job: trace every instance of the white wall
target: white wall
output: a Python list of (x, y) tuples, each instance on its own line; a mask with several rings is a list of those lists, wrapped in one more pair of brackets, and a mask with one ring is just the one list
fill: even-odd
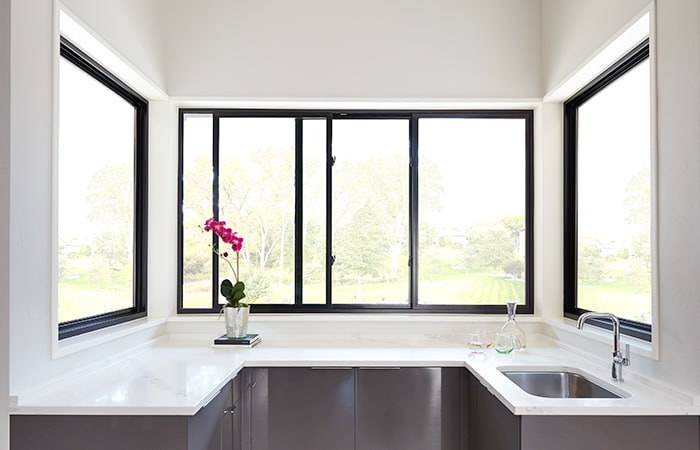
[[(700, 248), (700, 203), (697, 199), (700, 192), (700, 26), (700, 4), (695, 0), (656, 0), (656, 53), (658, 175), (658, 228), (659, 312), (658, 316), (659, 342), (659, 360), (634, 356), (631, 370), (652, 376), (700, 396), (700, 327), (696, 324), (700, 317), (700, 279), (698, 275)], [(543, 62), (543, 76), (548, 87), (553, 88), (565, 81), (572, 71), (590, 59), (597, 50), (638, 15), (645, 2), (581, 2), (573, 0), (543, 0)], [(561, 114), (544, 120), (544, 125), (549, 135), (561, 128)], [(561, 140), (550, 140), (545, 149), (547, 153), (561, 152)], [(561, 166), (545, 172), (545, 177), (561, 179)], [(560, 296), (551, 296), (546, 302), (561, 307)], [(591, 343), (591, 348), (601, 354), (602, 345)], [(557, 104), (545, 104), (543, 108), (555, 108)]]
[(561, 174), (563, 160), (561, 146), (563, 139), (561, 124), (563, 112), (561, 104), (545, 103), (538, 109), (536, 134), (540, 145), (536, 146), (535, 159), (535, 314), (544, 317), (561, 317), (563, 309), (562, 303), (563, 295), (563, 261), (562, 246), (563, 181)]
[[(10, 393), (22, 397), (34, 388), (86, 365), (100, 363), (111, 356), (132, 348), (157, 333), (159, 328), (144, 329), (120, 340), (112, 340), (95, 347), (57, 359), (52, 358), (52, 327), (50, 312), (53, 244), (51, 240), (52, 191), (54, 184), (52, 179), (53, 99), (53, 71), (55, 51), (53, 0), (11, 0), (11, 99), (9, 104), (11, 117), (11, 163), (9, 167), (9, 177), (2, 176), (2, 183), (9, 182), (9, 213), (0, 209), (3, 220), (9, 219), (9, 288), (10, 310)], [(117, 48), (132, 64), (139, 59), (139, 53), (131, 53), (127, 42), (153, 49), (153, 44), (144, 41), (148, 36), (139, 36), (139, 41), (131, 41), (133, 34), (130, 28), (121, 24), (123, 34), (111, 36), (110, 46)], [(91, 11), (91, 5), (74, 2), (72, 11), (93, 29), (98, 29), (102, 22), (89, 23), (82, 6)], [(153, 287), (163, 305), (174, 302), (174, 274), (168, 285), (171, 292)], [(124, 0), (125, 7), (138, 7), (137, 3)], [(166, 314), (165, 306), (153, 308), (162, 315)], [(171, 163), (162, 169), (174, 173)], [(115, 18), (105, 15), (100, 18), (106, 21)], [(153, 170), (159, 170), (158, 164), (151, 164)], [(105, 26), (107, 34), (115, 29)], [(109, 2), (112, 9), (118, 2)], [(159, 141), (157, 132), (152, 140)], [(0, 232), (0, 247), (3, 241)]]
[(181, 97), (348, 99), (517, 99), (541, 97), (539, 32), (540, 26), (539, 0), (443, 0), (436, 2), (417, 0), (327, 0), (322, 2), (310, 0), (225, 1), (213, 0), (170, 0), (168, 4), (168, 91), (171, 96)]
[(571, 74), (607, 42), (624, 26), (649, 4), (650, 0), (542, 0), (542, 81), (545, 94), (550, 92), (563, 80)]
[(10, 166), (10, 0), (0, 0), (0, 450), (9, 449), (9, 421), (8, 410), (9, 388), (9, 265), (9, 210)]
[(51, 328), (50, 324), (51, 264), (51, 196), (52, 58), (52, 5), (50, 0), (12, 0), (11, 29), (11, 103), (10, 225), (10, 329), (11, 393), (17, 393), (17, 387), (38, 381), (48, 374), (41, 374), (50, 362)]
[(61, 0), (64, 6), (78, 17), (118, 54), (124, 56), (149, 79), (156, 83), (163, 90), (167, 90), (166, 60), (166, 51), (167, 43), (165, 13), (167, 0), (124, 0), (112, 1), (76, 0)]
[(149, 256), (148, 279), (148, 317), (165, 317), (177, 315), (177, 282), (176, 278), (177, 268), (177, 230), (177, 201), (178, 187), (176, 174), (178, 169), (177, 138), (177, 109), (170, 101), (151, 101), (149, 105), (149, 212), (149, 237), (148, 246)]
[(657, 0), (657, 46), (658, 156), (659, 270), (659, 327), (661, 331), (659, 364), (649, 364), (649, 369), (659, 376), (700, 392), (700, 325), (700, 228), (700, 117), (700, 3), (696, 0)]

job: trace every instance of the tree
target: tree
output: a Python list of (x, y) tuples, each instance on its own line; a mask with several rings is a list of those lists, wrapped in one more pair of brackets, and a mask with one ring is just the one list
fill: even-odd
[[(378, 155), (359, 160), (339, 160), (334, 167), (333, 200), (333, 252), (337, 258), (336, 265), (337, 273), (352, 277), (367, 276), (375, 277), (387, 273), (393, 277), (398, 276), (401, 260), (407, 253), (408, 215), (408, 163), (406, 155), (396, 154)], [(352, 256), (353, 246), (360, 246), (360, 255)], [(364, 245), (371, 242), (371, 248)]]
[(93, 245), (94, 253), (104, 258), (111, 268), (118, 268), (129, 263), (129, 259), (131, 255), (134, 216), (133, 209), (133, 177), (131, 165), (107, 164), (95, 173), (88, 184), (88, 190), (86, 201), (90, 209), (88, 219), (94, 223), (94, 228), (99, 231), (96, 235)]
[(303, 252), (304, 256), (303, 260), (304, 280), (307, 283), (317, 283), (322, 281), (325, 276), (326, 259), (325, 244), (325, 234), (322, 235), (322, 229), (319, 224), (312, 222), (306, 222), (306, 227), (303, 236)]
[(626, 220), (630, 224), (634, 224), (648, 226), (651, 216), (650, 209), (651, 205), (650, 186), (650, 173), (648, 168), (644, 168), (631, 176), (626, 186), (625, 191), (626, 195), (624, 201), (628, 211)]
[(515, 249), (517, 250), (520, 245), (520, 236), (522, 231), (525, 227), (525, 219), (524, 215), (511, 215), (503, 217), (500, 221), (510, 232), (512, 236)]
[(521, 279), (525, 269), (525, 265), (523, 259), (512, 259), (503, 263), (503, 269), (505, 273), (516, 279)]
[(601, 256), (601, 245), (596, 241), (591, 239), (579, 241), (578, 252), (578, 278), (584, 282), (597, 283), (602, 280), (604, 271), (604, 262)]
[(88, 186), (88, 192), (86, 200), (90, 208), (88, 218), (92, 221), (100, 224), (102, 228), (107, 227), (111, 229), (129, 230), (133, 223), (133, 206), (134, 202), (133, 189), (133, 178), (132, 167), (126, 164), (107, 164), (93, 174)]
[(465, 258), (465, 264), (468, 269), (480, 269), (499, 268), (506, 261), (514, 257), (515, 249), (511, 233), (506, 227), (499, 223), (479, 226), (472, 229), (468, 232), (466, 237)]
[(350, 222), (336, 231), (336, 235), (334, 251), (337, 259), (334, 268), (340, 277), (354, 278), (359, 277), (376, 277), (380, 276), (388, 258), (388, 241), (385, 228), (380, 216), (376, 214), (375, 208), (367, 201), (360, 209), (356, 210)]
[(249, 154), (249, 158), (231, 157), (223, 161), (220, 166), (221, 177), (219, 190), (220, 218), (225, 219), (246, 239), (242, 256), (261, 270), (272, 268), (275, 262), (280, 272), (293, 264), (289, 243), (293, 242), (288, 237), (293, 229), (294, 217), (294, 153), (292, 148), (268, 148), (258, 148)]

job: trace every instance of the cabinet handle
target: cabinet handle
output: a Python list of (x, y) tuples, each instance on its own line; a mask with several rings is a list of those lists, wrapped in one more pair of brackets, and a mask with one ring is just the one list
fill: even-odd
[(236, 405), (233, 405), (229, 407), (225, 409), (224, 408), (223, 414), (229, 414), (229, 413), (233, 414), (237, 407)]
[(342, 366), (313, 366), (312, 365), (311, 370), (352, 370), (353, 368), (354, 367)]
[(401, 368), (402, 367), (392, 366), (362, 366), (364, 367), (359, 367), (360, 370), (400, 370)]

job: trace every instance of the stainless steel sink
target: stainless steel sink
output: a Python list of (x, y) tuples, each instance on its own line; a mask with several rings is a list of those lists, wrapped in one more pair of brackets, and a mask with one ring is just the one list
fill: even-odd
[(550, 398), (623, 398), (629, 396), (621, 391), (617, 392), (602, 386), (600, 382), (594, 381), (592, 377), (577, 369), (563, 368), (529, 368), (525, 369), (517, 368), (498, 368), (504, 375), (527, 393), (536, 396)]

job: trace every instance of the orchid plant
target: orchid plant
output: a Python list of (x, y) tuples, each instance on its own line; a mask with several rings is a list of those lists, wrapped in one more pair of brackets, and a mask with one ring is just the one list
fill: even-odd
[(216, 221), (213, 217), (206, 220), (203, 228), (206, 232), (211, 231), (216, 234), (223, 243), (230, 245), (232, 250), (235, 255), (235, 268), (230, 259), (230, 253), (227, 251), (221, 251), (218, 247), (211, 245), (212, 250), (219, 258), (227, 263), (234, 274), (235, 284), (228, 279), (222, 280), (220, 287), (221, 294), (226, 298), (227, 302), (223, 307), (248, 307), (247, 303), (241, 300), (246, 297), (244, 290), (245, 290), (245, 283), (238, 278), (240, 273), (239, 269), (240, 251), (242, 247), (244, 239), (227, 227), (225, 221)]

